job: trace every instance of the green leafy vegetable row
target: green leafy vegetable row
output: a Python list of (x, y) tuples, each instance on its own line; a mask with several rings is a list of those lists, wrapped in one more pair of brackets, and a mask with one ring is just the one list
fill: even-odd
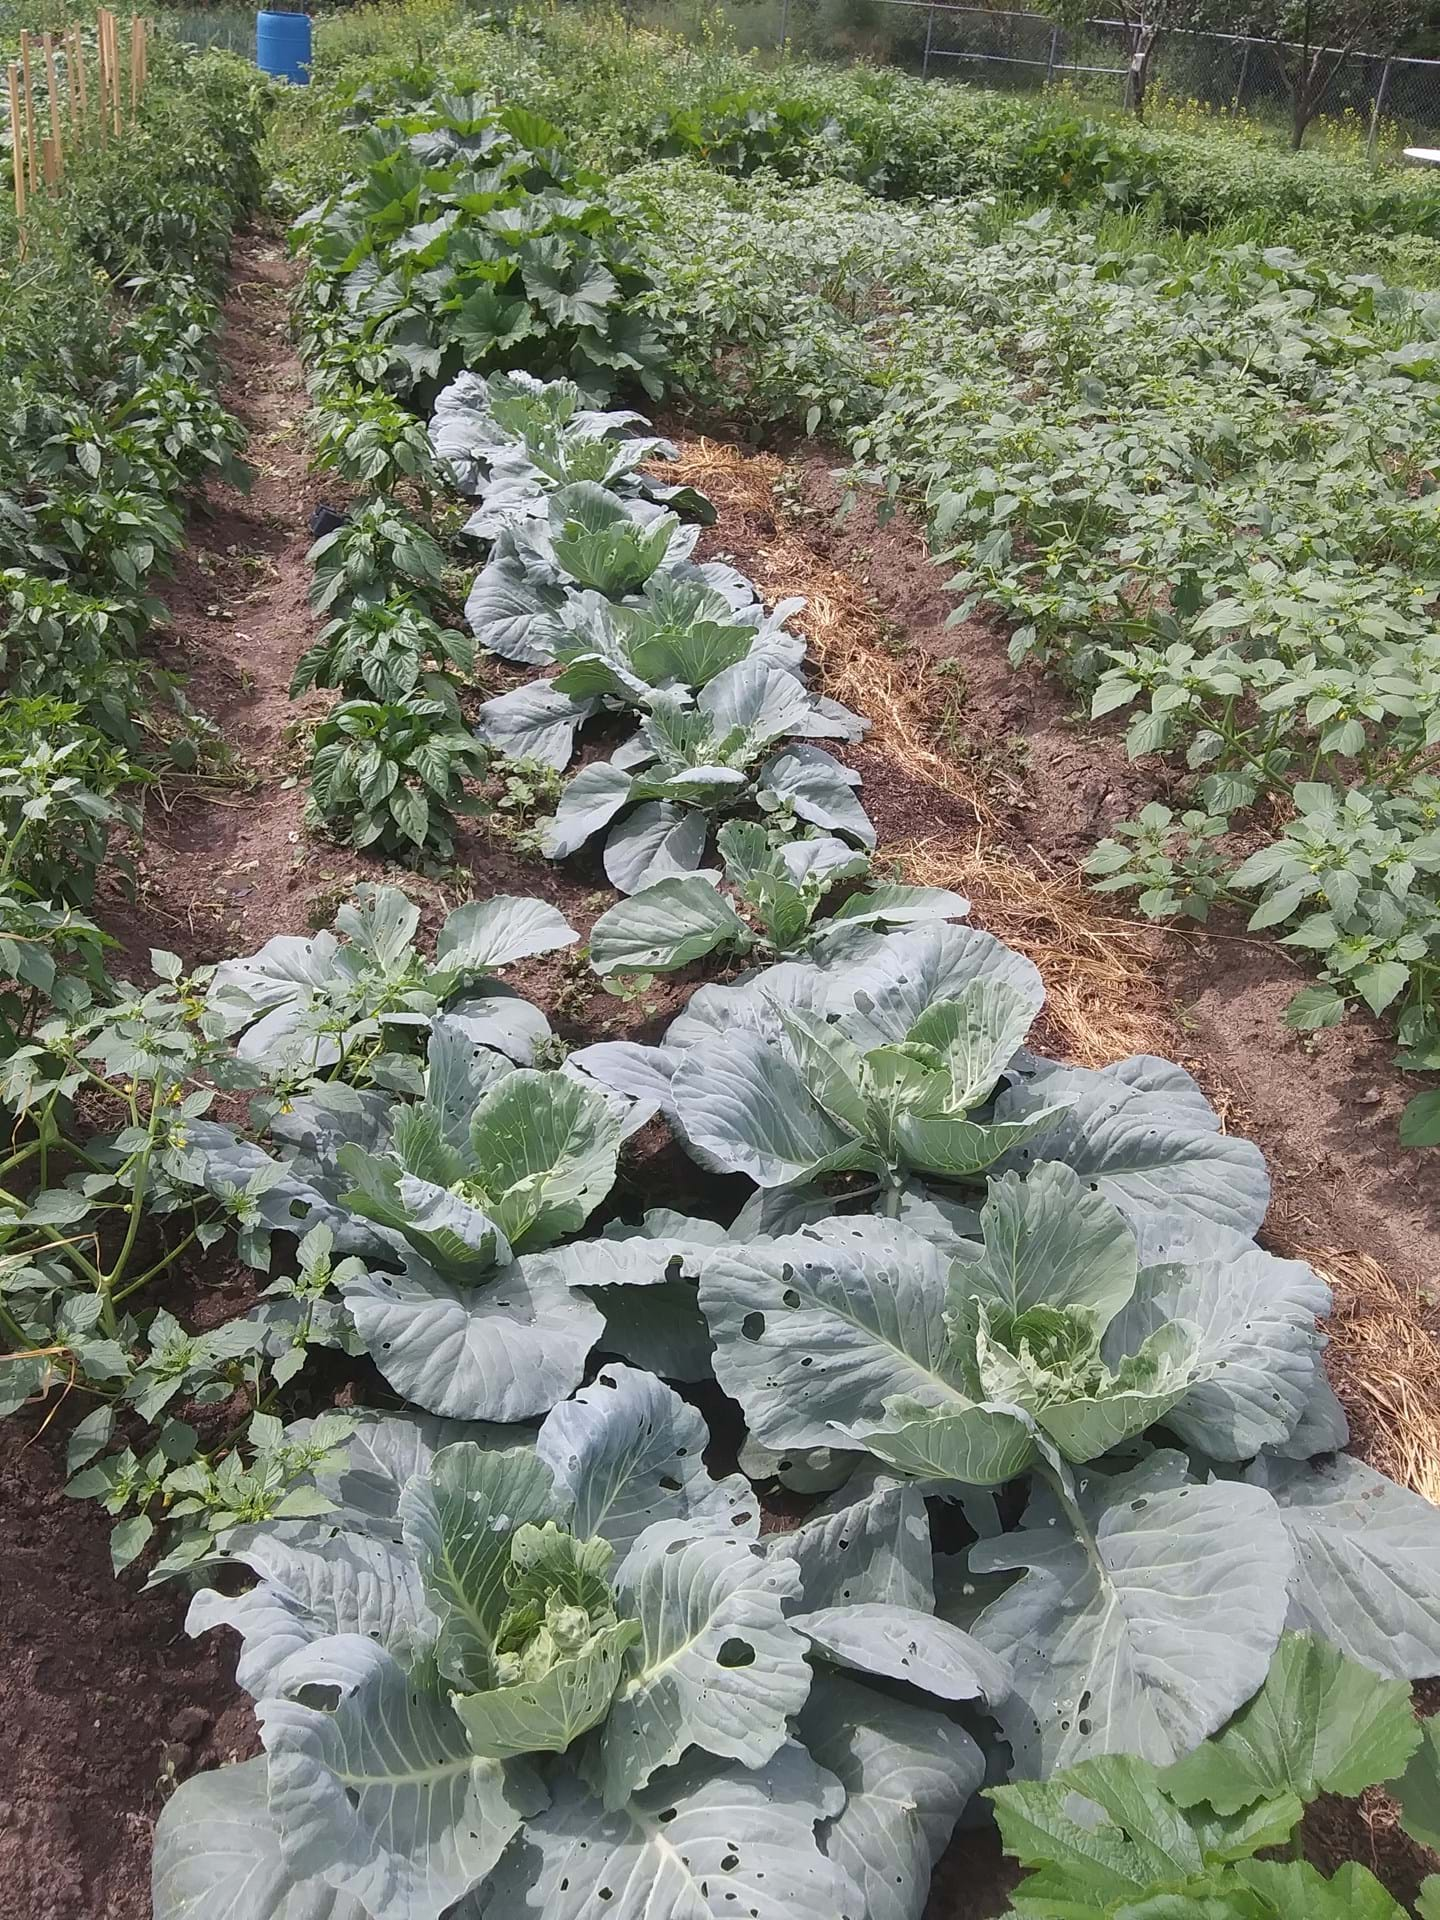
[[(183, 1783), (156, 1834), (156, 1920), (224, 1910), (239, 1920), (477, 1920), (483, 1915), (919, 1920), (933, 1866), (983, 1781), (1015, 1777), (1000, 1817), (1026, 1864), (1111, 1870), (1058, 1885), (1072, 1912), (1196, 1897), (1257, 1920), (1331, 1898), (1331, 1883), (1246, 1860), (1290, 1832), (1312, 1793), (1404, 1775), (1413, 1818), (1431, 1787), (1404, 1716), (1405, 1682), (1440, 1673), (1440, 1513), (1345, 1453), (1346, 1421), (1322, 1368), (1324, 1284), (1256, 1245), (1270, 1190), (1258, 1150), (1228, 1134), (1187, 1073), (1147, 1057), (1092, 1072), (1044, 1059), (1027, 1044), (1044, 992), (1032, 964), (972, 927), (957, 895), (864, 883), (872, 835), (844, 769), (811, 739), (854, 737), (860, 722), (804, 686), (799, 645), (737, 574), (691, 557), (702, 498), (667, 493), (625, 429), (576, 386), (488, 368), (449, 385), (432, 420), (433, 472), (473, 495), (489, 555), (470, 599), (471, 627), (501, 657), (559, 672), (488, 703), (480, 727), (565, 766), (580, 726), (638, 715), (635, 739), (574, 775), (545, 834), (554, 854), (603, 828), (622, 899), (596, 922), (591, 958), (601, 972), (654, 970), (726, 950), (760, 965), (694, 992), (658, 1042), (568, 1046), (499, 972), (577, 942), (555, 907), (518, 897), (467, 902), (422, 944), (416, 907), (387, 885), (365, 887), (326, 934), (289, 936), (198, 974), (156, 953), (157, 988), (50, 1005), (9, 1061), (0, 1095), (17, 1115), (4, 1373), (23, 1398), (78, 1385), (97, 1401), (71, 1441), (72, 1489), (113, 1513), (117, 1565), (158, 1545), (151, 1577), (214, 1578), (192, 1601), (190, 1628), (236, 1631), (264, 1748), (255, 1760)], [(332, 619), (296, 678), (440, 708), (454, 734), (466, 644), (437, 620), (444, 555), (386, 490), (318, 544), (315, 601)], [(228, 1237), (266, 1284), (253, 1310), (194, 1335), (144, 1293), (141, 1208), (155, 1214), (169, 1261)], [(295, 1395), (315, 1346), (371, 1363), (399, 1407), (336, 1409)], [(714, 1209), (636, 1206), (638, 1134), (664, 1130)], [(365, 748), (346, 815), (383, 818), (369, 845), (419, 845)], [(372, 484), (403, 488), (428, 467), (403, 421), (365, 405), (387, 457)], [(74, 1103), (118, 1097), (120, 1127), (74, 1143)], [(121, 1235), (73, 1231), (119, 1185)], [(1077, 1844), (1066, 1781), (1100, 1811)], [(719, 1410), (743, 1440), (721, 1440), (682, 1389)], [(806, 1500), (802, 1521), (762, 1532), (762, 1511)], [(469, 139), (472, 118), (441, 109), (439, 134)], [(1378, 1901), (1346, 1868), (1333, 1897)], [(700, 865), (712, 818), (724, 872)]]

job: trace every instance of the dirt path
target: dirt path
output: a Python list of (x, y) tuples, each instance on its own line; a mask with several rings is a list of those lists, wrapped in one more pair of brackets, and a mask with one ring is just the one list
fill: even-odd
[(308, 475), (303, 423), (308, 401), (302, 369), (291, 342), (288, 303), (298, 272), (279, 227), (263, 221), (237, 240), (221, 335), (225, 402), (248, 429), (246, 456), (256, 475), (248, 495), (216, 484), (190, 517), (188, 544), (163, 595), (171, 618), (159, 644), (163, 658), (186, 676), (190, 698), (215, 724), (233, 759), (227, 775), (169, 785), (147, 807), (137, 903), (122, 927), (134, 962), (143, 966), (149, 944), (166, 945), (192, 961), (209, 961), (258, 946), (273, 932), (304, 927), (310, 898), (324, 877), (301, 838), (302, 754), (296, 739), (299, 719), (330, 704), (324, 694), (293, 704), (287, 691), (297, 658), (316, 628), (307, 606), (310, 513), (323, 490)]

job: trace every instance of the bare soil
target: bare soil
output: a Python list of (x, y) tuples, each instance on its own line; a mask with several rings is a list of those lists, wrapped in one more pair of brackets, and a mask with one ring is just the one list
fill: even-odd
[[(851, 751), (884, 848), (920, 844), (965, 857), (978, 918), (1042, 957), (1073, 936), (1095, 962), (1072, 996), (1052, 1007), (1047, 1040), (1058, 1051), (1105, 1052), (1104, 1035), (1146, 1035), (1197, 1073), (1231, 1124), (1262, 1141), (1276, 1174), (1273, 1238), (1330, 1253), (1329, 1271), (1355, 1279), (1346, 1304), (1365, 1334), (1332, 1349), (1361, 1450), (1394, 1470), (1391, 1424), (1352, 1362), (1377, 1333), (1401, 1352), (1407, 1428), (1440, 1421), (1440, 1372), (1420, 1283), (1437, 1270), (1440, 1228), (1423, 1158), (1400, 1161), (1393, 1122), (1407, 1091), (1380, 1033), (1355, 1022), (1304, 1050), (1274, 1020), (1297, 979), (1278, 949), (1226, 927), (1184, 938), (1105, 919), (1072, 919), (1075, 866), (1109, 822), (1165, 787), (1163, 768), (1132, 768), (1114, 742), (1075, 727), (1064, 695), (1038, 675), (1009, 668), (1003, 631), (982, 621), (947, 627), (952, 604), (915, 528), (902, 517), (882, 525), (863, 505), (840, 523), (829, 461), (797, 456), (779, 501), (749, 473), (716, 492), (723, 514), (704, 551), (731, 554), (773, 598), (798, 586), (780, 570), (802, 552), (840, 600), (866, 604), (876, 660), (895, 710), (927, 714), (928, 736), (901, 752), (892, 728)], [(148, 814), (137, 899), (111, 901), (106, 921), (140, 971), (153, 944), (205, 962), (326, 923), (354, 880), (378, 869), (304, 833), (301, 727), (327, 700), (289, 701), (289, 677), (315, 626), (306, 609), (310, 512), (336, 491), (308, 477), (301, 422), (306, 402), (285, 308), (294, 273), (277, 232), (263, 224), (237, 242), (223, 338), (229, 404), (248, 425), (256, 483), (247, 497), (214, 487), (192, 514), (189, 546), (169, 591), (163, 657), (189, 674), (194, 701), (216, 721), (235, 756), (225, 780), (174, 782)], [(171, 1785), (191, 1772), (255, 1751), (254, 1721), (235, 1685), (229, 1636), (187, 1639), (179, 1590), (142, 1594), (137, 1576), (111, 1577), (104, 1516), (63, 1497), (63, 1437), (83, 1408), (65, 1403), (47, 1423), (42, 1409), (0, 1425), (0, 1705), (0, 1920), (146, 1920), (151, 1827)], [(583, 933), (608, 897), (597, 861), (562, 872), (528, 858), (481, 824), (461, 836), (456, 876), (435, 883), (400, 874), (433, 924), (461, 890), (538, 893), (558, 903)], [(518, 978), (566, 1034), (655, 1036), (701, 976), (697, 968), (625, 1007), (562, 956), (533, 963)], [(1379, 1801), (1325, 1810), (1310, 1838), (1317, 1859), (1361, 1858), (1408, 1900), (1422, 1864)], [(981, 1920), (1003, 1912), (1012, 1880), (991, 1834), (960, 1834), (937, 1871), (928, 1920)], [(644, 1139), (617, 1198), (624, 1209), (671, 1200), (696, 1174), (671, 1151)], [(239, 1306), (245, 1278), (217, 1264), (187, 1273), (178, 1309), (200, 1324)], [(1027, 919), (1017, 875), (1049, 903), (1046, 924)], [(1406, 1339), (1377, 1320), (1382, 1281)]]

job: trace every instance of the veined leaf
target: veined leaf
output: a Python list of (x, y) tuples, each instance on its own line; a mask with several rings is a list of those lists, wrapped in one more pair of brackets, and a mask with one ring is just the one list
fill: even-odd
[(791, 1741), (755, 1767), (723, 1766), (697, 1755), (661, 1773), (620, 1807), (609, 1811), (573, 1777), (562, 1773), (553, 1780), (550, 1807), (527, 1823), (525, 1847), (513, 1846), (490, 1881), (480, 1920), (543, 1913), (547, 1920), (591, 1920), (598, 1898), (610, 1920), (732, 1920), (737, 1907), (764, 1920), (863, 1920), (862, 1896), (839, 1862), (827, 1857), (816, 1840), (817, 1824), (841, 1811), (844, 1795), (836, 1778)]
[(656, 1520), (680, 1521), (698, 1531), (757, 1533), (759, 1507), (746, 1482), (738, 1476), (712, 1481), (702, 1458), (710, 1437), (702, 1416), (657, 1378), (627, 1366), (611, 1365), (602, 1369), (594, 1383), (554, 1409), (546, 1418), (537, 1441), (538, 1456), (550, 1467), (557, 1487), (572, 1502), (574, 1531), (580, 1538), (601, 1537), (623, 1554)]
[(592, 928), (589, 945), (592, 967), (602, 976), (618, 971), (674, 971), (719, 948), (728, 945), (742, 952), (755, 941), (750, 929), (708, 879), (694, 876), (660, 880), (601, 914)]
[[(344, 1636), (303, 1650), (281, 1676), (286, 1693), (259, 1703), (261, 1731), (269, 1758), (269, 1800), (287, 1862), (295, 1873), (314, 1875), (356, 1898), (376, 1920), (440, 1920), (445, 1911), (493, 1867), (524, 1819), (544, 1805), (543, 1790), (529, 1773), (473, 1756), (459, 1721), (444, 1698), (418, 1685), (388, 1652), (357, 1636)], [(300, 1694), (334, 1695), (334, 1709), (306, 1704)]]
[(278, 1826), (267, 1804), (267, 1760), (264, 1755), (217, 1771), (204, 1772), (182, 1782), (162, 1810), (156, 1827), (152, 1868), (153, 1920), (367, 1920), (369, 1910), (357, 1899), (316, 1878), (298, 1877), (284, 1859)]
[(1287, 1633), (1282, 1639), (1262, 1688), (1220, 1732), (1166, 1770), (1161, 1780), (1167, 1795), (1186, 1808), (1204, 1801), (1221, 1815), (1232, 1814), (1256, 1800), (1292, 1794), (1308, 1804), (1323, 1791), (1356, 1798), (1365, 1788), (1400, 1775), (1422, 1737), (1412, 1712), (1406, 1683), (1384, 1680), (1307, 1634)]
[(391, 1542), (346, 1531), (334, 1538), (332, 1526), (312, 1529), (272, 1526), (238, 1530), (226, 1539), (224, 1559), (242, 1564), (259, 1576), (259, 1584), (238, 1596), (207, 1589), (195, 1593), (186, 1616), (186, 1631), (193, 1636), (223, 1625), (238, 1632), (243, 1642), (235, 1677), (257, 1699), (268, 1694), (281, 1667), (301, 1647), (337, 1634), (360, 1634), (387, 1648), (408, 1663), (432, 1642), (436, 1628), (412, 1561)]
[(578, 1386), (589, 1353), (603, 1329), (601, 1314), (551, 1270), (541, 1252), (499, 1269), (480, 1286), (459, 1286), (414, 1260), (403, 1274), (368, 1272), (342, 1282), (341, 1291), (361, 1338), (387, 1380), (410, 1401), (428, 1411), (460, 1419), (508, 1421), (527, 1419), (548, 1411)]
[(865, 1920), (920, 1920), (933, 1868), (947, 1844), (961, 1813), (985, 1775), (981, 1751), (963, 1730), (928, 1709), (888, 1699), (842, 1676), (818, 1674), (799, 1720), (800, 1731), (815, 1760), (835, 1774), (845, 1789), (845, 1805), (825, 1828), (824, 1844), (829, 1858), (862, 1890)]
[(690, 1746), (758, 1768), (784, 1746), (787, 1718), (803, 1705), (811, 1681), (802, 1639), (783, 1617), (782, 1602), (798, 1593), (799, 1575), (793, 1562), (765, 1556), (757, 1545), (723, 1536), (689, 1536), (683, 1526), (663, 1521), (638, 1538), (616, 1576), (617, 1605), (643, 1627), (643, 1641), (627, 1655), (626, 1673), (596, 1747), (593, 1770), (607, 1808), (618, 1808), (659, 1769), (676, 1763)]
[(461, 1441), (436, 1452), (426, 1471), (412, 1479), (400, 1497), (399, 1516), (407, 1545), (441, 1626), (436, 1662), (447, 1679), (476, 1689), (489, 1683), (493, 1641), (507, 1602), (504, 1580), (512, 1540), (520, 1527), (551, 1520), (563, 1510), (547, 1465), (528, 1447), (497, 1451)]
[(998, 1713), (1021, 1767), (1046, 1775), (1092, 1753), (1129, 1752), (1160, 1763), (1176, 1759), (1220, 1726), (1262, 1683), (1281, 1633), (1293, 1556), (1274, 1504), (1255, 1487), (1190, 1484), (1182, 1455), (1156, 1452), (1138, 1469), (1112, 1477), (1092, 1471), (1062, 1514), (1049, 1494), (1035, 1495), (1020, 1532), (980, 1542), (970, 1550), (970, 1566), (980, 1575), (1020, 1568), (1025, 1576), (985, 1608), (973, 1625), (975, 1637), (1012, 1666), (1015, 1692)]
[(1247, 1476), (1274, 1496), (1295, 1552), (1288, 1625), (1309, 1629), (1362, 1665), (1397, 1679), (1413, 1680), (1440, 1674), (1440, 1512), (1420, 1496), (1398, 1486), (1351, 1456), (1341, 1456), (1320, 1467), (1261, 1458)]
[(807, 1608), (842, 1608), (869, 1602), (926, 1613), (934, 1612), (931, 1532), (924, 1499), (914, 1486), (894, 1485), (875, 1489), (857, 1501), (847, 1502), (844, 1489), (829, 1506), (792, 1531), (767, 1536), (767, 1547), (795, 1561), (801, 1572), (801, 1588)]
[(791, 1623), (821, 1660), (860, 1673), (905, 1683), (950, 1702), (981, 1698), (993, 1704), (1010, 1693), (1008, 1668), (970, 1635), (925, 1611), (873, 1602), (860, 1602), (792, 1614)]

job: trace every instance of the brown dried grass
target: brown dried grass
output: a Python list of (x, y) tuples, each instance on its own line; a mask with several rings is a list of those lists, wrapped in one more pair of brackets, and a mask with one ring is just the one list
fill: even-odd
[(992, 817), (981, 795), (950, 758), (934, 748), (930, 716), (923, 689), (924, 673), (916, 662), (885, 652), (882, 623), (872, 602), (851, 575), (818, 557), (800, 532), (774, 520), (774, 491), (785, 464), (774, 455), (754, 454), (702, 437), (681, 442), (679, 462), (665, 465), (665, 478), (701, 488), (725, 509), (769, 522), (773, 529), (748, 559), (751, 574), (767, 599), (802, 593), (807, 605), (795, 622), (804, 632), (827, 693), (871, 720), (869, 743), (888, 753), (904, 771), (967, 805), (978, 824)]
[(1036, 962), (1047, 984), (1047, 1021), (1057, 1047), (1081, 1065), (1099, 1066), (1138, 1051), (1163, 1049), (1170, 1035), (1142, 963), (1157, 939), (1150, 930), (1101, 910), (1076, 880), (1024, 863), (997, 844), (992, 830), (999, 825), (986, 795), (936, 743), (922, 666), (886, 651), (879, 614), (854, 578), (816, 554), (801, 532), (775, 519), (775, 488), (784, 466), (774, 455), (750, 454), (703, 437), (681, 443), (679, 464), (666, 466), (667, 476), (704, 489), (729, 516), (741, 515), (769, 529), (746, 564), (766, 598), (803, 593), (807, 605), (795, 624), (803, 629), (826, 692), (871, 720), (868, 744), (885, 754), (905, 775), (965, 804), (975, 823), (975, 835), (968, 845), (949, 834), (916, 838), (888, 851), (914, 883), (951, 887), (971, 896), (980, 923)]
[(1332, 1289), (1334, 1304), (1328, 1323), (1327, 1370), (1352, 1424), (1351, 1449), (1373, 1467), (1440, 1505), (1440, 1343), (1432, 1329), (1433, 1307), (1418, 1287), (1408, 1286), (1390, 1275), (1372, 1256), (1357, 1250), (1320, 1248), (1291, 1243), (1270, 1234), (1275, 1251), (1306, 1261)]
[(1173, 1033), (1143, 966), (1143, 957), (1154, 938), (1150, 930), (1098, 911), (1076, 882), (1036, 871), (978, 836), (971, 847), (958, 846), (950, 837), (918, 838), (888, 849), (912, 883), (952, 888), (970, 896), (978, 924), (1034, 961), (1046, 984), (1046, 1020), (1061, 1050), (1078, 1065), (1097, 1067), (1135, 1053), (1166, 1051)]

